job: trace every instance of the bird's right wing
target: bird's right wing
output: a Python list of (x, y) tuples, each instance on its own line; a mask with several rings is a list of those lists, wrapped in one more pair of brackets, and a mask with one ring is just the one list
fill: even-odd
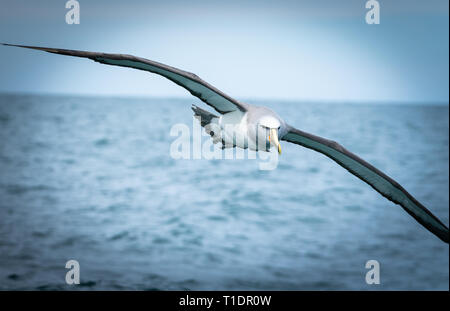
[(52, 48), (7, 44), (3, 45), (39, 50), (51, 53), (86, 58), (93, 60), (100, 63), (125, 67), (129, 67), (154, 73), (162, 76), (181, 86), (187, 90), (193, 95), (212, 107), (221, 114), (237, 110), (244, 112), (247, 110), (247, 104), (235, 100), (206, 82), (193, 73), (188, 72), (160, 63), (146, 59), (130, 55), (93, 52)]
[(325, 155), (332, 159), (340, 165), (375, 189), (379, 193), (391, 201), (402, 206), (405, 210), (421, 224), (444, 242), (449, 243), (449, 229), (435, 216), (411, 195), (399, 184), (394, 180), (373, 166), (333, 141), (301, 131), (288, 125), (288, 132), (281, 138), (283, 140), (300, 145), (307, 148), (312, 149)]

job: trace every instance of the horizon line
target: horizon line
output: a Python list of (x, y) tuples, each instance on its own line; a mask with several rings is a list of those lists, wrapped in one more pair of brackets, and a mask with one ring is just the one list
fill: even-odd
[[(274, 102), (297, 103), (301, 102), (306, 103), (341, 104), (367, 104), (384, 105), (388, 104), (401, 105), (419, 105), (423, 104), (437, 106), (449, 106), (449, 100), (445, 101), (435, 100), (396, 100), (398, 99), (386, 100), (360, 99), (340, 99), (332, 100), (334, 99), (292, 98), (294, 99), (272, 98), (246, 97), (241, 98), (235, 97), (237, 100), (245, 102), (247, 101), (260, 102)], [(166, 99), (183, 100), (194, 99), (201, 101), (200, 99), (188, 95), (186, 96), (174, 96), (146, 95), (138, 94), (140, 95), (126, 94), (111, 94), (111, 95), (100, 93), (101, 94), (87, 93), (76, 93), (40, 92), (30, 92), (4, 91), (0, 90), (0, 96), (46, 96), (61, 97), (65, 96), (76, 97), (111, 98), (150, 99)]]

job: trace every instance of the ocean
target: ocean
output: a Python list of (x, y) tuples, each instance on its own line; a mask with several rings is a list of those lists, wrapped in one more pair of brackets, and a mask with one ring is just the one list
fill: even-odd
[[(449, 246), (427, 231), (400, 207), (382, 197), (369, 186), (323, 155), (282, 141), (283, 152), (275, 170), (259, 170), (259, 159), (174, 159), (169, 151), (176, 137), (170, 135), (172, 126), (180, 123), (193, 128), (191, 104), (209, 108), (196, 99), (133, 98), (2, 94), (0, 100), (0, 290), (449, 290)], [(302, 130), (335, 140), (396, 180), (448, 226), (449, 220), (449, 105), (382, 103), (333, 103), (257, 101), (249, 103), (269, 106), (290, 124)], [(68, 285), (65, 280), (68, 260), (76, 260), (80, 266), (80, 285)], [(380, 284), (366, 284), (366, 264), (370, 259), (379, 262)]]

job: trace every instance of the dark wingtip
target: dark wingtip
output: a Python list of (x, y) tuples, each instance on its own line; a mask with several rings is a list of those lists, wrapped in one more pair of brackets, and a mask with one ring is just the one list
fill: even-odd
[(21, 45), (12, 44), (8, 43), (0, 43), (1, 44), (5, 46), (20, 47), (26, 48), (30, 48), (32, 47)]
[(2, 45), (7, 46), (23, 48), (32, 49), (36, 50), (45, 51), (50, 53), (54, 53), (58, 54), (59, 50), (58, 49), (43, 47), (34, 46), (22, 45), (13, 44), (5, 43), (1, 43)]
[(449, 244), (449, 239), (450, 235), (449, 237), (449, 232), (447, 229), (447, 233), (441, 238), (442, 240), (443, 241), (448, 244)]
[(443, 228), (440, 230), (438, 234), (436, 232), (435, 234), (444, 242), (448, 244), (449, 244), (449, 240), (450, 236), (449, 229), (445, 224), (441, 223)]
[(77, 50), (73, 50), (54, 48), (46, 47), (32, 46), (24, 45), (20, 45), (5, 43), (0, 43), (6, 46), (10, 46), (23, 48), (37, 50), (55, 54), (71, 56), (77, 57), (88, 58), (95, 60), (94, 58), (100, 54), (102, 54), (107, 55), (103, 53), (98, 53), (85, 51)]
[[(448, 244), (449, 244), (449, 237), (450, 239), (449, 229), (443, 224), (442, 223), (443, 228), (436, 229), (435, 228), (429, 229), (431, 228), (426, 228), (436, 235), (439, 239)], [(434, 229), (436, 230), (432, 230)]]

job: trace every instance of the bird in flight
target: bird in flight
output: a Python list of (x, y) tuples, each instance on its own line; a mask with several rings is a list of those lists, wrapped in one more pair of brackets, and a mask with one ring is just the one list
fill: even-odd
[(332, 159), (351, 173), (369, 185), (387, 199), (399, 205), (417, 221), (444, 242), (449, 244), (449, 230), (442, 222), (394, 180), (370, 164), (333, 141), (305, 132), (287, 124), (274, 112), (270, 109), (241, 102), (230, 97), (192, 73), (181, 70), (161, 63), (130, 55), (82, 51), (21, 45), (3, 44), (4, 45), (39, 50), (57, 54), (86, 58), (105, 64), (133, 68), (146, 71), (160, 75), (184, 88), (217, 111), (218, 115), (211, 113), (196, 106), (192, 107), (195, 117), (199, 119), (203, 127), (208, 130), (214, 142), (221, 144), (222, 148), (229, 148), (234, 147), (247, 148), (257, 151), (269, 151), (273, 146), (281, 155), (281, 147), (280, 140), (296, 144), (319, 152)]

